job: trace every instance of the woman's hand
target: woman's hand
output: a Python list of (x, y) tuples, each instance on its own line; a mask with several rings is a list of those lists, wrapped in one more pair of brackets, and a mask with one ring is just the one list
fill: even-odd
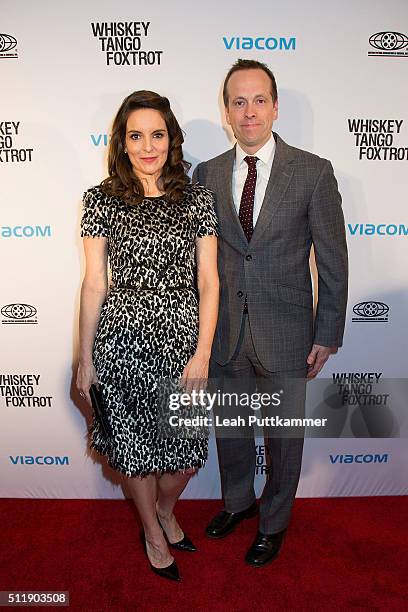
[(89, 389), (92, 384), (98, 384), (99, 382), (97, 377), (95, 368), (92, 362), (88, 364), (79, 363), (78, 369), (77, 373), (76, 386), (80, 394), (87, 402), (90, 406), (92, 405), (91, 400), (89, 393)]
[(181, 379), (181, 384), (186, 392), (190, 394), (193, 389), (197, 391), (204, 389), (207, 383), (209, 367), (209, 357), (196, 353), (189, 359), (189, 360), (184, 369)]

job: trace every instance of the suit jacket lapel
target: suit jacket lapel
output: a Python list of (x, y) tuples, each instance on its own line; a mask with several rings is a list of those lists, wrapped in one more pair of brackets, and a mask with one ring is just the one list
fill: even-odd
[(254, 230), (251, 240), (251, 246), (259, 240), (265, 230), (269, 225), (276, 210), (291, 180), (294, 170), (291, 164), (293, 157), (290, 147), (276, 134), (276, 147), (274, 159), (262, 206)]
[(228, 228), (224, 228), (223, 235), (230, 229), (230, 238), (235, 237), (237, 245), (239, 245), (241, 250), (246, 250), (248, 246), (247, 240), (243, 230), (234, 204), (232, 192), (232, 179), (235, 157), (235, 145), (226, 155), (220, 167), (220, 171), (218, 177), (218, 191), (221, 195), (219, 205), (222, 209), (225, 215)]

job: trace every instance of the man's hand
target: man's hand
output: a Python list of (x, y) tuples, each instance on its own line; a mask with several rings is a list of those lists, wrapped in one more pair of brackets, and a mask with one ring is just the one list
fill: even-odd
[(314, 379), (321, 370), (331, 354), (337, 353), (338, 349), (337, 347), (329, 347), (313, 344), (311, 351), (307, 358), (307, 363), (309, 367), (307, 375), (307, 379)]

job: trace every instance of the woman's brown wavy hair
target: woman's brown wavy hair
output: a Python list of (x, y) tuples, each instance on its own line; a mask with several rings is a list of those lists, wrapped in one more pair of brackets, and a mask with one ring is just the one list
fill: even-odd
[(134, 172), (128, 156), (125, 152), (126, 125), (129, 116), (134, 110), (147, 108), (159, 111), (165, 121), (169, 137), (169, 147), (167, 159), (162, 169), (162, 173), (159, 182), (159, 187), (170, 201), (177, 201), (181, 199), (184, 190), (190, 180), (187, 174), (191, 164), (183, 159), (182, 145), (184, 141), (183, 133), (170, 107), (169, 99), (151, 91), (142, 90), (134, 92), (124, 99), (118, 111), (113, 123), (108, 155), (108, 170), (109, 176), (102, 183), (102, 189), (109, 195), (118, 197), (130, 204), (139, 204), (145, 195), (142, 183)]

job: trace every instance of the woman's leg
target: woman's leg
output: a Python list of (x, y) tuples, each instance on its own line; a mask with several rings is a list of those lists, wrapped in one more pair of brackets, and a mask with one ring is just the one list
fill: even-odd
[(128, 486), (142, 522), (145, 535), (147, 556), (154, 567), (159, 568), (163, 568), (169, 566), (174, 560), (170, 553), (164, 537), (162, 529), (158, 522), (156, 512), (157, 486), (156, 475), (150, 475), (143, 478), (136, 477), (127, 479)]
[(184, 535), (173, 513), (174, 505), (185, 488), (191, 476), (195, 471), (193, 468), (185, 472), (178, 472), (174, 474), (164, 474), (157, 479), (157, 512), (160, 522), (163, 527), (170, 542), (173, 543), (180, 541)]

